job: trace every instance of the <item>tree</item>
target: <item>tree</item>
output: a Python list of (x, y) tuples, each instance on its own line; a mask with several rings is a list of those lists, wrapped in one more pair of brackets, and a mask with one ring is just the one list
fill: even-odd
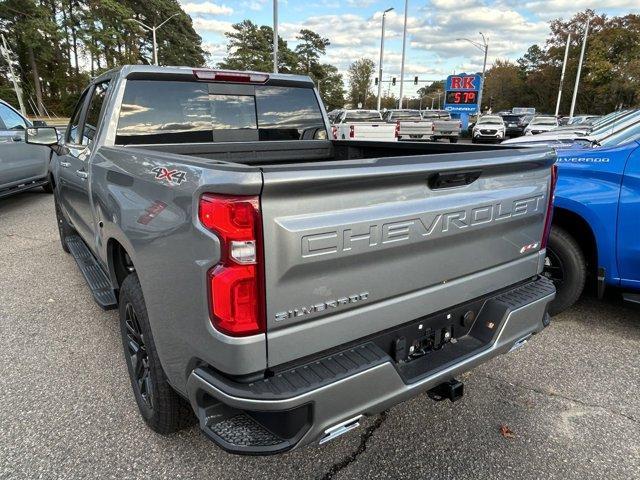
[(1, 0), (0, 5), (0, 28), (17, 57), (19, 74), (28, 110), (42, 115), (45, 105), (49, 112), (68, 115), (76, 102), (78, 95), (89, 79), (107, 69), (133, 63), (150, 63), (152, 46), (151, 34), (140, 29), (130, 18), (136, 18), (150, 25), (157, 24), (175, 13), (180, 13), (158, 32), (159, 58), (161, 64), (200, 66), (205, 65), (206, 55), (201, 45), (202, 41), (193, 28), (190, 17), (183, 12), (177, 0), (147, 0), (143, 2), (135, 0)]
[(521, 93), (523, 90), (523, 81), (520, 75), (520, 68), (515, 64), (507, 60), (502, 60), (498, 59), (486, 73), (485, 78), (484, 97), (487, 101), (483, 102), (486, 107), (489, 103), (489, 99), (494, 99), (491, 106), (493, 111), (503, 110), (522, 105)]
[(349, 101), (354, 109), (361, 103), (363, 108), (373, 105), (373, 96), (370, 90), (371, 81), (373, 76), (375, 65), (371, 59), (365, 58), (361, 58), (350, 65), (348, 70), (349, 84)]
[[(258, 26), (248, 19), (232, 25), (233, 31), (224, 34), (228, 38), (227, 55), (218, 65), (220, 68), (236, 70), (251, 70), (269, 72), (273, 70), (273, 29), (268, 26)], [(296, 72), (298, 65), (298, 57), (288, 46), (287, 42), (278, 36), (278, 71), (285, 73)]]
[(339, 74), (337, 68), (332, 65), (324, 64), (320, 66), (321, 72), (316, 74), (319, 79), (319, 86), (321, 97), (327, 110), (328, 111), (339, 108), (343, 108), (345, 104), (343, 79), (341, 74)]
[(329, 40), (308, 29), (302, 29), (296, 38), (299, 42), (295, 49), (300, 64), (298, 70), (304, 72), (308, 75), (310, 74), (313, 68), (319, 65), (320, 56), (326, 54), (326, 47), (330, 45)]

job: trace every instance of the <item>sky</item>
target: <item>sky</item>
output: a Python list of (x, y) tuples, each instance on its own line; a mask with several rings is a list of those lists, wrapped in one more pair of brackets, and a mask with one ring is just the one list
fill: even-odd
[[(405, 69), (405, 79), (412, 79), (417, 75), (420, 81), (439, 80), (452, 73), (474, 73), (482, 68), (483, 52), (461, 38), (481, 41), (480, 32), (485, 34), (489, 43), (488, 68), (495, 59), (519, 59), (531, 44), (544, 44), (549, 32), (549, 21), (558, 18), (569, 18), (578, 11), (588, 8), (613, 16), (640, 12), (640, 0), (409, 0)], [(378, 66), (382, 11), (394, 7), (386, 16), (385, 51), (383, 66), (383, 79), (400, 78), (400, 72), (405, 0), (279, 0), (279, 33), (294, 49), (296, 42), (295, 36), (301, 28), (308, 28), (329, 39), (331, 43), (322, 61), (334, 65), (345, 75), (350, 63), (362, 57), (371, 58)], [(184, 10), (192, 17), (195, 29), (202, 36), (204, 46), (211, 55), (210, 65), (214, 66), (226, 54), (226, 40), (224, 33), (231, 30), (231, 25), (247, 18), (259, 25), (273, 25), (273, 0), (180, 0)], [(404, 95), (411, 97), (422, 84), (415, 87), (412, 82), (406, 82)], [(394, 87), (384, 84), (398, 97), (399, 83)]]

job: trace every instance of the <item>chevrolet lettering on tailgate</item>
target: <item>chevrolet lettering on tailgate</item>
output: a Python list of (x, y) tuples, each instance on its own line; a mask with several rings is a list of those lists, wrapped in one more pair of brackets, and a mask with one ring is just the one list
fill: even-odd
[(338, 227), (332, 231), (303, 236), (301, 244), (303, 258), (325, 255), (338, 254), (351, 251), (354, 247), (365, 248), (375, 248), (383, 245), (406, 241), (416, 241), (429, 237), (440, 237), (457, 231), (535, 214), (544, 213), (545, 196), (541, 194), (519, 199), (452, 211), (426, 214), (417, 217), (387, 222), (383, 220), (358, 227), (358, 233), (348, 226)]

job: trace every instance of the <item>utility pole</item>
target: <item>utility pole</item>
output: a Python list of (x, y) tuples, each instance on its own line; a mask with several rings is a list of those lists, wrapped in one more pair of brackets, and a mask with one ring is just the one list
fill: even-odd
[(583, 60), (585, 52), (588, 34), (589, 29), (590, 19), (588, 19), (585, 26), (585, 31), (581, 51), (574, 89), (571, 105), (570, 112), (570, 119), (573, 119), (575, 106), (579, 85)]
[(145, 24), (139, 20), (134, 18), (128, 19), (137, 23), (146, 30), (152, 32), (153, 50), (153, 61), (154, 65), (158, 66), (158, 57), (157, 38), (156, 33), (158, 29), (159, 29), (171, 19), (180, 13), (175, 13), (169, 17), (161, 23), (159, 25), (149, 26)]
[(401, 66), (400, 82), (399, 103), (399, 109), (402, 109), (403, 105), (403, 95), (404, 73), (405, 64), (406, 42), (407, 26), (408, 4), (408, 0), (405, 0), (404, 18), (403, 37), (402, 49)]
[(556, 107), (555, 112), (555, 116), (557, 117), (559, 113), (559, 108), (560, 108), (562, 92), (565, 74), (568, 57), (570, 42), (571, 38), (571, 34), (568, 34), (564, 57), (563, 65), (562, 68), (560, 81), (558, 94)]
[(394, 9), (393, 7), (386, 9), (383, 13), (382, 17), (381, 30), (381, 41), (380, 50), (379, 67), (378, 82), (377, 105), (377, 110), (381, 110), (381, 103), (382, 81), (383, 64), (384, 48), (385, 24), (386, 13)]
[(9, 67), (9, 70), (14, 88), (22, 115), (26, 117), (27, 113), (24, 104), (22, 96), (22, 91), (17, 81), (13, 68), (11, 56), (11, 52), (8, 47), (4, 35), (0, 34), (2, 42), (2, 46), (0, 47), (1, 53), (4, 57)]
[(273, 72), (278, 74), (278, 4), (277, 0), (273, 0)]

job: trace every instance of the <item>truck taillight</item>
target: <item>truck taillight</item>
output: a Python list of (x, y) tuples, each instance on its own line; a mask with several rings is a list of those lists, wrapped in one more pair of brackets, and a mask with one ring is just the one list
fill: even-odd
[(547, 245), (548, 239), (550, 232), (552, 223), (553, 211), (553, 205), (558, 174), (557, 171), (557, 166), (558, 165), (554, 164), (551, 169), (551, 175), (548, 201), (545, 219), (545, 223), (543, 232), (543, 236), (541, 240), (541, 249), (545, 249)]
[(333, 139), (337, 139), (338, 137), (338, 133), (337, 135), (338, 128), (335, 126), (333, 126), (331, 127)]
[(202, 225), (219, 236), (221, 252), (220, 262), (208, 272), (210, 318), (215, 328), (224, 333), (234, 336), (241, 336), (264, 332), (265, 326), (263, 317), (264, 303), (261, 216), (258, 196), (238, 196), (211, 194), (205, 194), (200, 198), (199, 209), (199, 219)]
[(400, 136), (400, 122), (398, 121), (396, 122), (395, 131), (395, 138), (399, 138)]
[(435, 123), (432, 123), (431, 127), (432, 133), (435, 133)]
[(349, 138), (355, 138), (355, 127), (354, 125), (350, 125), (349, 132)]

